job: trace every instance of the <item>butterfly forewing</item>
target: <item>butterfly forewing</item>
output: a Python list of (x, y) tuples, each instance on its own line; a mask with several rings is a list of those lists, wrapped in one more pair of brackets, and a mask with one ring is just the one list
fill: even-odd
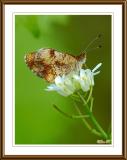
[(76, 57), (68, 54), (59, 52), (53, 49), (42, 48), (36, 52), (34, 52), (30, 53), (25, 56), (25, 61), (27, 65), (30, 69), (31, 70), (38, 76), (42, 78), (43, 78), (49, 82), (54, 82), (55, 78), (59, 75), (62, 76), (62, 75), (66, 75), (73, 71), (77, 71), (76, 70), (81, 68), (83, 63), (85, 62), (85, 56), (84, 54)]

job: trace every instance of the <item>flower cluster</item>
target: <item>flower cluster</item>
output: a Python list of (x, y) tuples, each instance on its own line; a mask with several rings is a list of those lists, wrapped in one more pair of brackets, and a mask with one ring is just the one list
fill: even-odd
[(60, 95), (64, 96), (68, 96), (72, 94), (78, 90), (83, 90), (85, 92), (89, 91), (91, 86), (94, 86), (94, 76), (100, 73), (101, 72), (96, 70), (103, 64), (101, 63), (99, 63), (93, 70), (87, 69), (83, 70), (85, 69), (80, 69), (79, 73), (71, 73), (65, 76), (64, 74), (62, 77), (58, 76), (55, 78), (55, 83), (48, 86), (46, 90), (49, 91), (55, 91), (59, 93)]

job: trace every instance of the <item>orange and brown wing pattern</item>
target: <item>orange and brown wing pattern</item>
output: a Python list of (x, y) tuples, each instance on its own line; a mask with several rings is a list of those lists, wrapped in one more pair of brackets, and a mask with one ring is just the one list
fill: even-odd
[(25, 61), (27, 65), (30, 69), (31, 70), (36, 73), (36, 75), (47, 80), (49, 82), (54, 82), (56, 76), (60, 75), (60, 76), (65, 74), (65, 75), (70, 73), (71, 71), (75, 70), (76, 67), (79, 60), (79, 58), (74, 56), (68, 55), (70, 54), (65, 54), (57, 51), (53, 49), (42, 48), (42, 49), (38, 50), (40, 51), (30, 53), (25, 56)]

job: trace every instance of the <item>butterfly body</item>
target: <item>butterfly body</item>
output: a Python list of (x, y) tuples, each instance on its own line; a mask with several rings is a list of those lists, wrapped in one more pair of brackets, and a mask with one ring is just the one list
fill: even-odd
[(80, 56), (73, 56), (66, 53), (64, 53), (54, 50), (56, 49), (48, 48), (43, 48), (41, 49), (40, 49), (36, 52), (29, 53), (26, 55), (25, 56), (25, 61), (27, 65), (30, 69), (31, 70), (38, 76), (45, 79), (46, 80), (51, 83), (54, 82), (55, 78), (58, 76), (66, 75), (74, 71), (74, 72), (78, 71), (83, 67), (81, 66), (85, 63), (86, 57), (86, 56), (84, 53), (79, 55)]

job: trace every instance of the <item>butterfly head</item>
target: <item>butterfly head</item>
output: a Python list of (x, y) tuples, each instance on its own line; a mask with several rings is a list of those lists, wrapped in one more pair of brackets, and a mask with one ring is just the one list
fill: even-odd
[(78, 57), (77, 55), (76, 58), (80, 63), (84, 64), (86, 61), (86, 54), (85, 53), (81, 53)]

